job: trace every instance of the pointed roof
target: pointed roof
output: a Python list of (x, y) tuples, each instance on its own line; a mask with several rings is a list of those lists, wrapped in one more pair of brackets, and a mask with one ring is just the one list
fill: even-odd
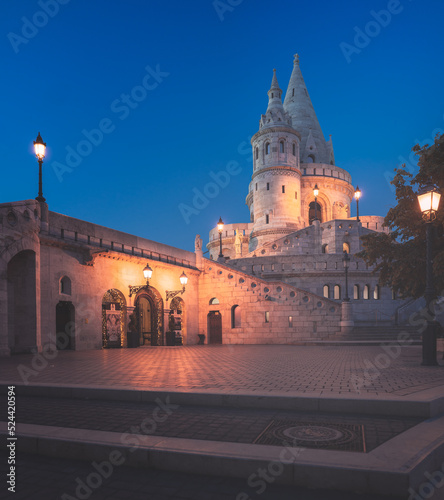
[(325, 163), (330, 164), (333, 152), (327, 145), (304, 81), (299, 65), (299, 57), (297, 53), (294, 57), (294, 65), (284, 102), (284, 108), (289, 114), (292, 120), (292, 125), (301, 135), (300, 159), (302, 163), (306, 163), (310, 155), (315, 158), (315, 163)]
[(276, 75), (276, 69), (273, 69), (273, 76), (271, 86), (268, 92), (269, 102), (265, 115), (261, 115), (260, 128), (276, 126), (291, 126), (291, 120), (289, 116), (285, 111), (282, 102), (282, 91), (279, 86)]

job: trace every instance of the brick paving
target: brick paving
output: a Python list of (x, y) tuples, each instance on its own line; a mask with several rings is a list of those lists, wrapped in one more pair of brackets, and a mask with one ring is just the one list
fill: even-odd
[[(244, 500), (258, 499), (263, 500), (389, 500), (393, 498), (379, 495), (359, 494), (321, 490), (310, 490), (300, 487), (263, 482), (265, 489), (255, 483), (252, 487), (248, 485), (247, 478), (243, 479), (218, 477), (150, 469), (134, 469), (123, 466), (115, 467), (109, 478), (103, 480), (99, 486), (86, 496), (76, 496), (77, 478), (85, 483), (89, 475), (95, 471), (91, 462), (37, 456), (26, 454), (20, 454), (18, 460), (16, 493), (9, 493), (6, 489), (4, 481), (0, 486), (0, 499), (19, 500), (63, 500), (63, 494), (70, 495), (70, 500), (82, 498), (96, 500), (234, 500), (240, 498)], [(0, 475), (5, 478), (6, 456), (0, 454)]]
[(269, 394), (275, 392), (304, 395), (328, 396), (357, 394), (356, 380), (361, 394), (376, 396), (381, 395), (408, 396), (429, 388), (444, 386), (444, 362), (440, 360), (441, 367), (421, 367), (421, 348), (412, 346), (399, 348), (399, 355), (393, 359), (381, 347), (365, 346), (288, 346), (260, 345), (224, 346), (199, 346), (165, 347), (87, 351), (61, 351), (51, 354), (52, 359), (30, 354), (17, 355), (2, 359), (0, 369), (0, 381), (35, 384), (71, 384), (83, 386), (132, 387), (150, 389), (166, 389), (184, 391), (217, 391), (231, 393), (250, 393)]

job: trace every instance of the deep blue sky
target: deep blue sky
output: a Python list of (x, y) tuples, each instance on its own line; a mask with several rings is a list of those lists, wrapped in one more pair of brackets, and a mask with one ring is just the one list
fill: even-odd
[[(408, 156), (415, 142), (429, 140), (436, 129), (444, 129), (444, 39), (442, 35), (443, 2), (439, 0), (324, 1), (298, 2), (291, 0), (230, 0), (232, 7), (219, 16), (212, 0), (64, 0), (57, 13), (46, 21), (39, 12), (47, 1), (54, 10), (54, 0), (7, 0), (0, 22), (0, 55), (3, 63), (0, 153), (3, 166), (0, 203), (36, 197), (38, 166), (31, 147), (39, 130), (48, 146), (44, 167), (44, 194), (51, 210), (193, 251), (195, 234), (200, 232), (206, 244), (208, 233), (221, 215), (226, 223), (250, 221), (245, 201), (252, 170), (248, 144), (267, 105), (267, 93), (275, 67), (281, 88), (286, 90), (292, 67), (293, 53), (298, 52), (305, 81), (326, 139), (332, 133), (337, 165), (348, 170), (363, 192), (360, 214), (384, 215), (395, 200), (386, 176)], [(224, 170), (229, 162), (238, 161), (241, 170), (224, 189), (186, 222), (179, 208), (180, 203), (193, 206), (193, 187), (202, 191), (211, 180), (209, 173)], [(54, 162), (66, 165), (67, 146), (75, 149), (84, 138), (81, 130), (92, 130), (103, 120), (111, 130), (73, 170), (56, 177)], [(340, 43), (354, 44), (355, 28), (377, 31), (371, 11), (385, 10), (389, 6), (397, 11), (376, 36), (346, 60)], [(148, 66), (167, 74), (155, 88), (143, 95), (135, 91), (141, 102), (123, 111), (121, 98), (143, 82)], [(41, 25), (33, 29), (27, 21)], [(151, 76), (147, 84), (157, 83)]]

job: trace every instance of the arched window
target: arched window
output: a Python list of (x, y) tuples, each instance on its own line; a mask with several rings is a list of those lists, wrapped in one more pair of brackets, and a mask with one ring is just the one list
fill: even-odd
[(209, 305), (219, 305), (220, 302), (219, 302), (218, 298), (214, 297), (211, 300), (210, 298)]
[(270, 152), (270, 143), (267, 142), (265, 145), (265, 153), (267, 156)]
[(343, 242), (343, 252), (345, 252), (349, 254), (350, 252), (350, 247), (349, 243), (345, 242)]
[(376, 285), (374, 289), (373, 297), (375, 300), (379, 300), (380, 298), (380, 289), (379, 285)]
[(355, 284), (354, 287), (353, 296), (354, 300), (359, 300), (360, 296), (360, 288), (358, 284)]
[(255, 147), (255, 159), (257, 160), (259, 156), (259, 152), (258, 147)]
[(280, 153), (284, 153), (284, 141), (280, 141)]
[(239, 305), (233, 305), (231, 309), (231, 328), (237, 328), (241, 327), (241, 309)]
[(293, 156), (296, 156), (296, 144), (294, 143), (293, 142), (292, 149)]
[(328, 251), (328, 244), (324, 244), (322, 247), (322, 253), (326, 254), (330, 253)]
[(60, 293), (62, 294), (71, 295), (71, 281), (69, 277), (65, 276), (61, 278), (60, 283)]
[(330, 299), (330, 292), (329, 285), (324, 285), (323, 290), (323, 296), (328, 299), (329, 297)]
[(335, 285), (334, 288), (334, 299), (339, 300), (341, 299), (341, 287), (339, 285)]
[(369, 289), (370, 289), (369, 285), (365, 285), (363, 289), (363, 297), (361, 297), (365, 300), (368, 300), (369, 298)]
[(322, 222), (322, 211), (321, 206), (318, 202), (315, 211), (315, 203), (314, 201), (309, 204), (309, 224), (311, 225), (312, 223), (315, 218), (315, 213), (316, 211), (316, 216), (319, 221)]
[(308, 156), (306, 160), (306, 163), (315, 163), (315, 156), (313, 154), (311, 154), (309, 155)]

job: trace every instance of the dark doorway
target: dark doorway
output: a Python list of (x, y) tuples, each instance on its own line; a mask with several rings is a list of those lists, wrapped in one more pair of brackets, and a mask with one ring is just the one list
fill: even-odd
[(137, 299), (135, 312), (138, 319), (138, 326), (140, 345), (145, 345), (158, 346), (158, 334), (156, 326), (156, 312), (152, 299), (147, 295), (140, 295)]
[(221, 315), (219, 311), (211, 311), (208, 315), (208, 343), (213, 344), (222, 344), (222, 319)]
[(56, 307), (56, 346), (58, 350), (70, 350), (74, 349), (75, 341), (75, 308), (71, 301), (60, 301)]
[(317, 218), (321, 223), (323, 219), (322, 216), (322, 209), (320, 204), (316, 202), (316, 211), (315, 208), (315, 202), (311, 202), (309, 205), (309, 224), (311, 225), (313, 221), (315, 218), (315, 212)]

